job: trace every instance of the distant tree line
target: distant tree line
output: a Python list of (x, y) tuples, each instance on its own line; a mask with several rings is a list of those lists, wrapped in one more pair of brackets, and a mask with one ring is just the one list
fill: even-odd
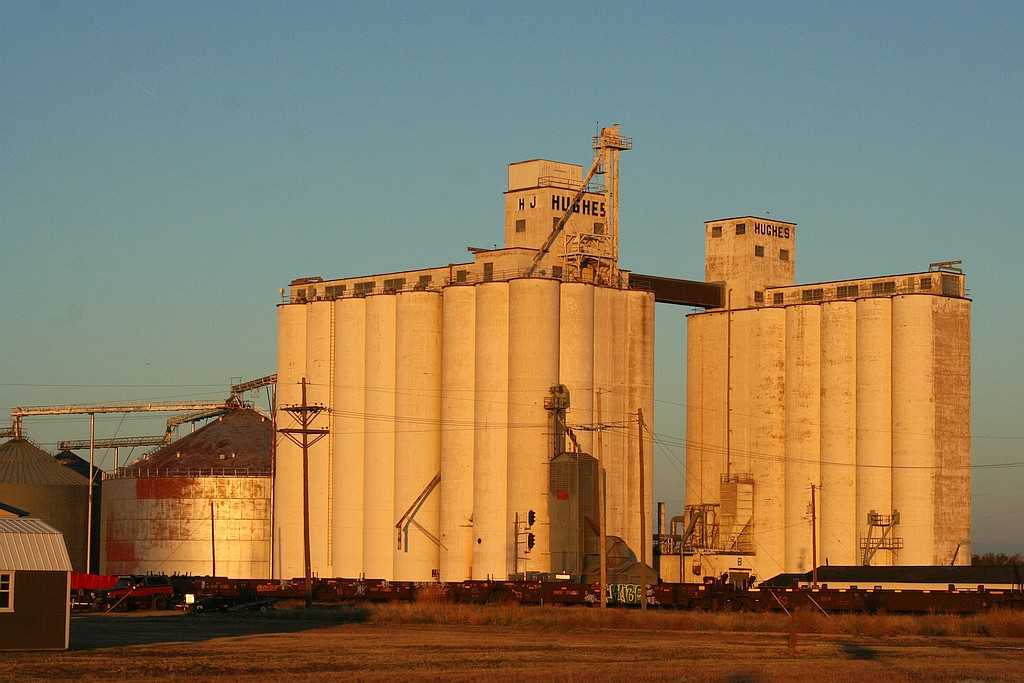
[(972, 566), (989, 566), (1024, 565), (1024, 557), (1020, 554), (1007, 555), (1004, 553), (993, 553), (989, 552), (981, 555), (971, 554)]

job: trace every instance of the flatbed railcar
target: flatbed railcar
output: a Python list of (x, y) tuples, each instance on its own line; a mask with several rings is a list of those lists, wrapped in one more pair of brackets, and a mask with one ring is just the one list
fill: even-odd
[[(709, 611), (779, 612), (802, 611), (970, 614), (1000, 608), (1024, 610), (1024, 597), (1019, 590), (934, 590), (831, 588), (776, 588), (764, 586), (742, 589), (718, 582), (702, 584), (650, 584), (644, 593), (638, 584), (611, 583), (606, 587), (607, 604), (616, 607), (638, 607), (643, 599), (649, 608)], [(376, 579), (312, 578), (310, 592), (315, 602), (326, 604), (353, 602), (447, 602), (474, 604), (573, 605), (597, 605), (600, 601), (600, 584), (559, 581), (513, 581), (413, 582)], [(301, 600), (307, 596), (305, 579), (278, 580), (188, 577), (191, 609), (229, 609), (234, 605), (259, 604), (288, 599)]]

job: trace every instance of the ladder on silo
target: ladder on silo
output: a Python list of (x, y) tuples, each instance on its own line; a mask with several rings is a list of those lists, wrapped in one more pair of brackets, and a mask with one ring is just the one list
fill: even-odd
[[(862, 561), (862, 566), (870, 566), (871, 561), (878, 550), (884, 550), (895, 551), (903, 548), (903, 538), (891, 535), (894, 528), (900, 521), (900, 513), (895, 509), (891, 515), (885, 515), (872, 510), (868, 514), (868, 536), (860, 539), (860, 547), (863, 552)], [(876, 529), (881, 529), (880, 536), (875, 538), (874, 534)]]

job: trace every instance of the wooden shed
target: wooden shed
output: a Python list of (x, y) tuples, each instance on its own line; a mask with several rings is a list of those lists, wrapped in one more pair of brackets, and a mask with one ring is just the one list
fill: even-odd
[(0, 635), (0, 650), (67, 650), (69, 639), (70, 613), (69, 591), (72, 567), (62, 533), (39, 519), (24, 517), (0, 517)]

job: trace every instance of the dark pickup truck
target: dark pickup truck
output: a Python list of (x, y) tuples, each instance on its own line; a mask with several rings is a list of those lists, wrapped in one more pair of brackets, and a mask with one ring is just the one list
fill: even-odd
[(133, 575), (129, 576), (119, 576), (115, 585), (109, 588), (96, 590), (92, 593), (92, 611), (127, 611), (131, 609), (144, 609), (163, 610), (173, 606), (176, 591), (170, 579), (163, 575)]

